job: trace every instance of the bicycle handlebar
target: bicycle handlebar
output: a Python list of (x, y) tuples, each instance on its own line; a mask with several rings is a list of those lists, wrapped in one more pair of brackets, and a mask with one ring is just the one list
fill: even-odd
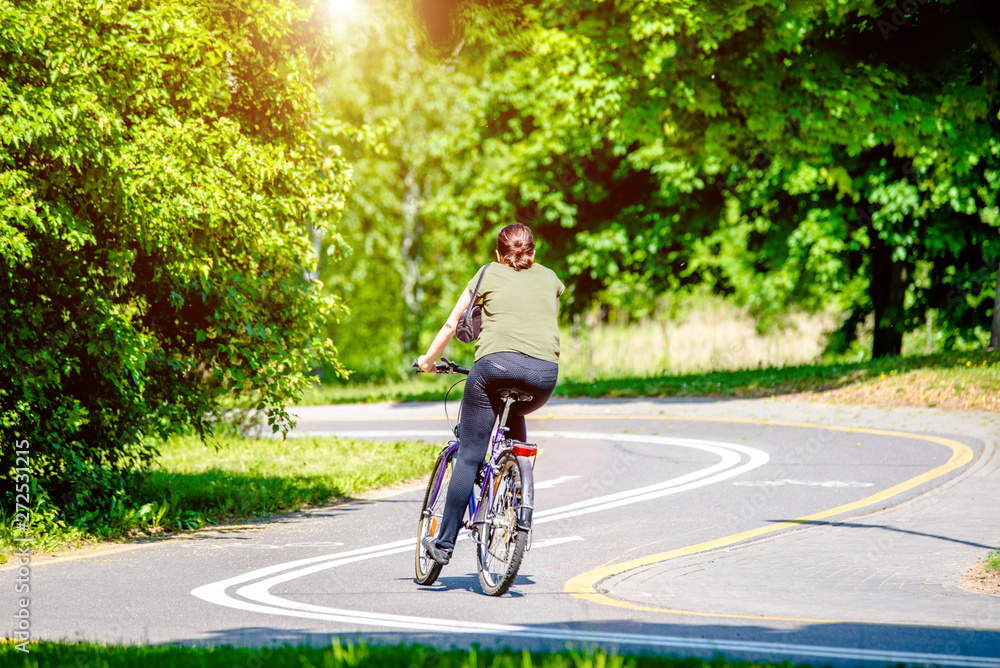
[[(464, 368), (443, 356), (440, 362), (435, 362), (436, 373), (443, 374), (458, 374), (469, 375), (469, 369)], [(419, 367), (416, 358), (412, 365), (420, 373), (424, 372)]]

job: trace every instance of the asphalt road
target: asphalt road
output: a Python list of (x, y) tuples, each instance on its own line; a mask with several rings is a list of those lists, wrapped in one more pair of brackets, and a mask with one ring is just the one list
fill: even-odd
[[(529, 421), (529, 437), (543, 448), (535, 468), (536, 508), (533, 542), (510, 593), (497, 599), (480, 594), (471, 543), (464, 539), (436, 585), (423, 589), (413, 581), (413, 546), (422, 490), (412, 486), (369, 499), (247, 525), (55, 559), (36, 557), (30, 566), (32, 638), (128, 643), (235, 644), (329, 643), (331, 635), (381, 642), (409, 641), (448, 646), (555, 648), (596, 646), (631, 651), (846, 665), (923, 664), (1000, 667), (1000, 597), (973, 593), (958, 586), (969, 567), (1000, 543), (999, 416), (922, 410), (843, 408), (777, 401), (642, 401), (551, 402)], [(441, 404), (307, 408), (300, 411), (299, 432), (348, 434), (379, 439), (404, 438), (444, 441), (448, 435)], [(0, 619), (13, 619), (17, 570), (0, 569)]]

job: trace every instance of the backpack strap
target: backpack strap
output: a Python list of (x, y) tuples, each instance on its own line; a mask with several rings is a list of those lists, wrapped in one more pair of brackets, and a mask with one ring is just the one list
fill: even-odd
[(482, 269), (481, 271), (469, 307), (470, 308), (475, 305), (479, 289), (483, 278), (489, 266), (488, 262)]

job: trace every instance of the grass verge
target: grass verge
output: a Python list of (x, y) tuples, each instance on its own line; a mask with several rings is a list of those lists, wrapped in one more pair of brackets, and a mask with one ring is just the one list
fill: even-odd
[(987, 557), (985, 563), (985, 568), (987, 571), (1000, 576), (1000, 548), (991, 552)]
[[(441, 401), (450, 387), (463, 377), (454, 375), (442, 376), (414, 373), (412, 377), (400, 380), (376, 383), (313, 385), (301, 400), (300, 405), (322, 405), (356, 403), (369, 403), (391, 401)], [(451, 393), (449, 398), (460, 397), (464, 383), (460, 383)], [(469, 358), (468, 365), (473, 361)]]
[(557, 653), (503, 650), (491, 651), (474, 648), (470, 650), (443, 650), (421, 645), (403, 646), (379, 646), (355, 645), (335, 640), (331, 647), (234, 648), (227, 646), (209, 648), (105, 646), (83, 644), (31, 643), (27, 653), (16, 650), (14, 643), (0, 643), (0, 665), (28, 668), (43, 666), (101, 666), (105, 668), (129, 667), (220, 668), (267, 666), (277, 668), (366, 668), (477, 668), (482, 665), (497, 668), (731, 668), (750, 668), (790, 664), (727, 662), (721, 659), (706, 661), (700, 659), (606, 653), (600, 650), (589, 652), (565, 651)]
[[(195, 437), (175, 437), (163, 445), (155, 467), (142, 473), (142, 481), (131, 507), (119, 509), (110, 516), (82, 518), (72, 527), (50, 515), (35, 511), (29, 534), (33, 535), (33, 553), (44, 553), (97, 541), (149, 536), (257, 518), (348, 498), (373, 489), (427, 474), (441, 445), (418, 442), (379, 443), (354, 439), (315, 437), (282, 440), (219, 437), (206, 444)], [(0, 556), (15, 552), (13, 517), (0, 517)]]
[[(294, 439), (282, 442), (268, 439), (216, 438), (210, 446), (192, 437), (173, 439), (164, 445), (156, 467), (143, 473), (143, 482), (130, 508), (119, 508), (109, 517), (83, 518), (70, 527), (50, 514), (36, 512), (31, 530), (36, 552), (48, 552), (96, 540), (112, 540), (170, 532), (261, 517), (323, 503), (424, 474), (430, 468), (437, 445), (409, 443), (375, 445), (369, 442), (327, 438)], [(747, 398), (781, 396), (870, 405), (898, 405), (1000, 412), (1000, 352), (963, 352), (836, 364), (817, 364), (668, 376), (637, 377), (583, 382), (565, 378), (556, 388), (557, 397), (684, 397)], [(440, 400), (457, 377), (418, 376), (396, 385), (317, 388), (307, 403)], [(0, 562), (13, 551), (14, 526), (12, 517), (0, 517)], [(459, 398), (461, 384), (450, 395)]]
[(886, 358), (857, 363), (800, 365), (790, 367), (693, 374), (689, 375), (598, 381), (594, 383), (564, 382), (556, 391), (563, 396), (612, 397), (721, 397), (754, 398), (784, 395), (809, 395), (814, 398), (851, 403), (868, 403), (1000, 411), (1000, 352), (966, 352), (914, 357)]
[[(846, 403), (932, 407), (1000, 412), (1000, 352), (981, 351), (878, 359), (864, 362), (817, 364), (671, 375), (635, 377), (587, 381), (563, 378), (555, 390), (556, 396), (568, 398), (635, 397), (678, 397), (755, 398), (787, 395)], [(441, 398), (449, 378), (420, 377), (397, 384), (316, 388), (303, 404), (352, 403), (383, 401), (417, 401)]]

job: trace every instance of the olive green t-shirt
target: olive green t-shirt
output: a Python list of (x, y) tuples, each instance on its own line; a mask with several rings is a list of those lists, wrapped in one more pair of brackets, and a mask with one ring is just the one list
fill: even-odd
[[(475, 360), (496, 352), (517, 352), (539, 359), (557, 363), (560, 354), (558, 320), (559, 297), (566, 288), (554, 272), (536, 262), (529, 268), (518, 271), (507, 265), (491, 262), (480, 286), (477, 301), (483, 303), (481, 332), (476, 344)], [(469, 292), (475, 291), (480, 269), (468, 284)]]

